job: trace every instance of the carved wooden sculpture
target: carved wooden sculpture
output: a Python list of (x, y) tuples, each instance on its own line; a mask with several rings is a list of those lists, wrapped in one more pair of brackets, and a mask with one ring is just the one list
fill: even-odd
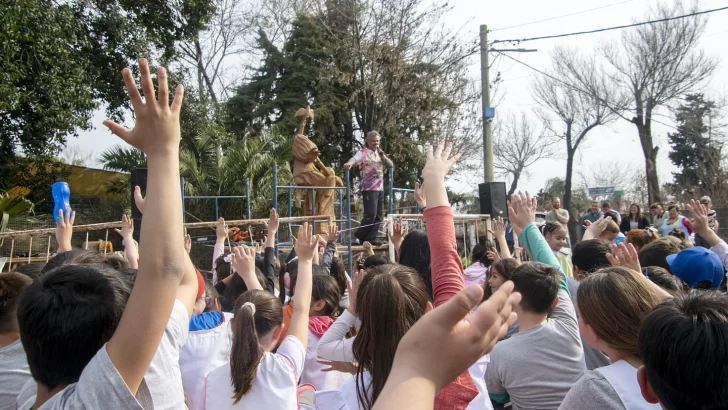
[[(324, 165), (319, 158), (320, 152), (317, 146), (307, 137), (303, 134), (307, 120), (314, 120), (314, 112), (310, 107), (298, 109), (295, 114), (295, 118), (301, 118), (301, 123), (293, 145), (294, 166), (293, 171), (293, 178), (296, 185), (300, 186), (343, 187), (343, 181), (335, 175), (333, 169)], [(316, 190), (315, 205), (316, 215), (326, 215), (335, 220), (334, 189)], [(307, 191), (304, 209), (305, 215), (311, 215), (311, 192)], [(328, 223), (318, 224), (319, 232), (329, 230)], [(296, 196), (296, 204), (300, 206), (301, 191), (297, 191)]]

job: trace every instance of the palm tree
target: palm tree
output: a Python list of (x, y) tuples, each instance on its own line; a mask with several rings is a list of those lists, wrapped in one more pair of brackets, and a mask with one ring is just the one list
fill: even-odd
[(106, 170), (129, 173), (134, 169), (141, 168), (146, 168), (146, 157), (143, 152), (131, 146), (116, 145), (104, 151), (101, 155), (101, 160), (103, 164), (103, 168)]
[(293, 138), (284, 134), (275, 127), (257, 137), (235, 141), (232, 135), (216, 127), (201, 131), (201, 135), (193, 136), (194, 150), (183, 150), (180, 154), (180, 173), (185, 179), (185, 191), (187, 195), (209, 195), (213, 196), (228, 195), (244, 195), (246, 178), (251, 181), (251, 212), (255, 215), (266, 215), (272, 204), (272, 173), (273, 163), (278, 164), (278, 180), (288, 184), (292, 179), (291, 167)]

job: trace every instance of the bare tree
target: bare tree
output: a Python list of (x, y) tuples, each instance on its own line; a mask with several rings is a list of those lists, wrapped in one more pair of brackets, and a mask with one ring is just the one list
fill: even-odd
[(649, 205), (646, 178), (638, 165), (616, 161), (593, 164), (581, 168), (579, 175), (581, 181), (580, 185), (585, 190), (591, 187), (596, 187), (613, 186), (615, 190), (624, 193), (620, 196), (614, 196), (611, 204), (614, 209), (618, 211), (628, 211), (630, 203), (637, 203), (646, 213)]
[(244, 71), (240, 69), (241, 64), (232, 60), (236, 57), (240, 58), (252, 49), (246, 42), (247, 38), (252, 36), (256, 31), (254, 22), (257, 15), (253, 3), (242, 0), (216, 0), (216, 10), (208, 26), (207, 30), (199, 33), (193, 40), (180, 44), (182, 60), (195, 70), (201, 95), (207, 95), (216, 104), (220, 98), (226, 99), (229, 90), (241, 78)]
[[(594, 69), (596, 65), (593, 60), (579, 58), (575, 49), (569, 49), (559, 47), (552, 54), (553, 67), (551, 71), (537, 78), (534, 84), (534, 97), (542, 107), (540, 114), (547, 129), (564, 142), (566, 150), (566, 168), (563, 206), (574, 216), (571, 202), (574, 159), (579, 148), (589, 133), (597, 127), (614, 121), (618, 116), (608, 106), (607, 101), (618, 101), (619, 97), (609, 87), (605, 78), (598, 75)], [(576, 222), (573, 217), (569, 224), (570, 234), (575, 238), (577, 229)], [(586, 93), (585, 89), (592, 91)]]
[(512, 113), (506, 116), (505, 121), (496, 125), (494, 135), (494, 151), (495, 167), (502, 176), (510, 179), (509, 197), (515, 192), (520, 181), (529, 177), (528, 168), (540, 160), (553, 157), (555, 153), (555, 144), (560, 141), (551, 133), (540, 130), (535, 127), (525, 112), (521, 112), (519, 116)]
[[(701, 15), (644, 25), (624, 31), (620, 42), (603, 45), (599, 50), (611, 67), (604, 75), (610, 80), (610, 86), (624, 91), (631, 97), (627, 104), (617, 101), (609, 100), (610, 108), (635, 125), (643, 151), (650, 203), (660, 201), (660, 188), (656, 166), (658, 147), (653, 143), (652, 126), (659, 107), (665, 106), (689, 92), (701, 87), (717, 67), (717, 59), (708, 56), (698, 48), (698, 41), (704, 32), (706, 20)], [(697, 11), (695, 3), (687, 10), (679, 0), (672, 7), (661, 4), (647, 15), (647, 19), (652, 20), (664, 19)]]
[(95, 156), (93, 151), (84, 149), (80, 144), (72, 143), (68, 143), (60, 154), (60, 160), (64, 163), (70, 165), (85, 167), (93, 165)]

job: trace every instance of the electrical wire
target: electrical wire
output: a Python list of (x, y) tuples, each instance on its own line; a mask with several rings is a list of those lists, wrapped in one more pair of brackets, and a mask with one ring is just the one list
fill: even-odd
[(719, 8), (696, 12), (690, 14), (643, 22), (605, 28), (586, 31), (575, 32), (562, 34), (536, 37), (520, 39), (498, 40), (494, 40), (493, 43), (517, 43), (522, 42), (566, 37), (610, 31), (641, 26), (644, 25), (664, 22), (711, 13), (719, 11), (728, 10), (728, 6)]
[(634, 0), (626, 0), (618, 3), (611, 4), (589, 9), (567, 14), (544, 19), (505, 27), (489, 30), (491, 32), (506, 30), (544, 22), (572, 16), (585, 13), (619, 5), (633, 1)]
[[(498, 53), (534, 71), (552, 79), (560, 83), (565, 86), (574, 90), (580, 93), (592, 95), (587, 92), (552, 75), (538, 69), (524, 62), (514, 58), (507, 54), (500, 52)], [(664, 123), (653, 118), (651, 118), (651, 121), (673, 129), (678, 129), (674, 126), (669, 124)], [(599, 100), (600, 100), (604, 103), (609, 103), (597, 96), (594, 97)]]

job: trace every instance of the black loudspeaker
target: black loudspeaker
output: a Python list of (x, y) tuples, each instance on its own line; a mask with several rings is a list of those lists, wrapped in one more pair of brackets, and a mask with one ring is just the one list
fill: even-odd
[(488, 182), (479, 184), (480, 214), (489, 214), (494, 219), (500, 217), (507, 219), (508, 217), (508, 208), (506, 196), (506, 184), (503, 182)]
[(134, 236), (135, 240), (139, 241), (139, 233), (141, 232), (142, 214), (136, 206), (134, 199), (134, 192), (135, 186), (139, 186), (143, 196), (146, 195), (147, 181), (147, 169), (143, 168), (141, 169), (135, 169), (131, 171), (130, 179), (131, 183), (130, 185), (131, 193), (131, 203), (132, 217), (134, 224)]

